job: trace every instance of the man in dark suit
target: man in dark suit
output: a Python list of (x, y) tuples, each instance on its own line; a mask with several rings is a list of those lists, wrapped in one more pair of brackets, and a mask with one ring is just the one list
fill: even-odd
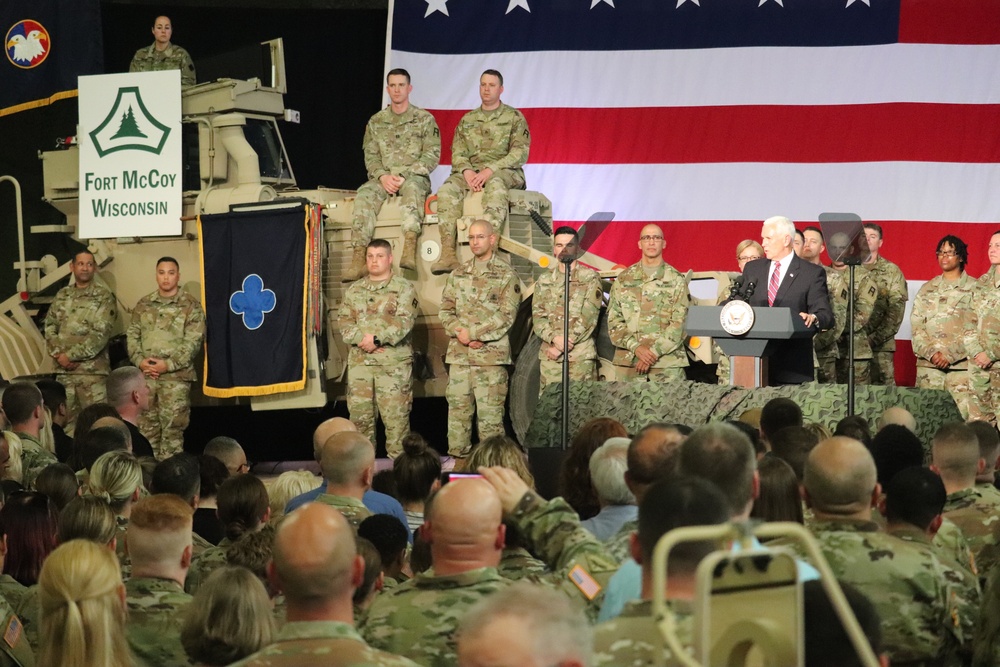
[[(795, 228), (791, 220), (781, 215), (765, 220), (762, 230), (762, 243), (766, 257), (748, 263), (743, 270), (744, 284), (755, 283), (756, 288), (748, 303), (755, 307), (786, 307), (799, 314), (805, 324), (816, 332), (833, 326), (834, 318), (828, 295), (825, 270), (821, 267), (800, 259), (793, 251)], [(768, 384), (799, 384), (814, 380), (813, 348), (811, 337), (783, 341), (768, 358)]]

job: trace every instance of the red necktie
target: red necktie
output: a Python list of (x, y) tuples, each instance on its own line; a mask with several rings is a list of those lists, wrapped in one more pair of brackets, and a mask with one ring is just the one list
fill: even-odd
[(768, 302), (769, 306), (773, 306), (773, 305), (778, 289), (780, 277), (780, 261), (776, 261), (775, 264), (774, 269), (770, 278), (768, 289)]

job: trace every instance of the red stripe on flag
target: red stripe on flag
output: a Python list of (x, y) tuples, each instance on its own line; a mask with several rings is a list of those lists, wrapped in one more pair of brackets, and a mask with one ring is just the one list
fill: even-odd
[[(1000, 105), (972, 105), (897, 103), (868, 105), (666, 107), (578, 109), (538, 108), (523, 110), (532, 133), (530, 163), (595, 164), (666, 164), (740, 162), (825, 163), (893, 161), (993, 163), (1000, 157)], [(464, 111), (432, 110), (441, 129), (443, 163), (450, 163), (453, 132)]]
[[(645, 221), (614, 221), (588, 249), (592, 253), (623, 265), (629, 265), (639, 260), (638, 238), (642, 225), (657, 224), (663, 229), (666, 246), (664, 256), (667, 262), (681, 271), (737, 271), (735, 247), (743, 239), (760, 240), (761, 221), (687, 221), (667, 222)], [(881, 253), (899, 266), (908, 280), (925, 281), (941, 273), (934, 253), (938, 240), (951, 233), (965, 241), (969, 248), (968, 273), (977, 277), (990, 268), (986, 253), (990, 237), (1000, 224), (892, 221), (876, 221), (883, 229), (884, 244)], [(568, 224), (578, 228), (581, 221), (556, 221), (553, 225)], [(801, 229), (811, 225), (819, 226), (817, 222), (799, 221), (796, 226)], [(821, 260), (828, 265), (829, 257), (824, 253)]]
[(950, 44), (1000, 44), (1000, 0), (948, 0), (944, 3), (940, 0), (901, 0), (900, 7), (899, 41), (905, 43)]

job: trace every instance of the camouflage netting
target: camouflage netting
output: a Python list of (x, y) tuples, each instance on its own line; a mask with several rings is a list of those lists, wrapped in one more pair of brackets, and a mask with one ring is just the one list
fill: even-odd
[[(570, 433), (574, 432), (589, 419), (604, 416), (619, 420), (631, 434), (650, 422), (682, 423), (694, 427), (712, 420), (736, 419), (747, 410), (761, 407), (772, 398), (783, 396), (796, 401), (802, 408), (805, 422), (819, 422), (832, 430), (838, 421), (847, 415), (847, 385), (829, 385), (811, 384), (750, 389), (685, 381), (668, 383), (622, 382), (581, 382), (572, 384), (570, 392)], [(918, 424), (918, 435), (927, 448), (938, 427), (948, 422), (963, 421), (954, 401), (946, 391), (882, 386), (857, 386), (854, 411), (868, 420), (874, 430), (877, 421), (887, 407), (902, 406), (914, 414)], [(539, 400), (524, 445), (530, 448), (559, 447), (561, 418), (561, 384), (547, 386)]]

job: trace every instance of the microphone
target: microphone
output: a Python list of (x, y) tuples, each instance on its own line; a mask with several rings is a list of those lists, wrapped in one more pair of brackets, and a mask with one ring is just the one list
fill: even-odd
[(756, 285), (755, 281), (750, 281), (747, 285), (743, 295), (745, 301), (749, 301), (753, 295), (755, 290)]
[(575, 253), (565, 250), (561, 252), (557, 258), (561, 263), (569, 265), (576, 259)]
[(729, 295), (728, 299), (733, 300), (738, 298), (742, 299), (743, 295), (742, 293), (743, 281), (742, 277), (737, 277), (733, 282), (731, 286)]

